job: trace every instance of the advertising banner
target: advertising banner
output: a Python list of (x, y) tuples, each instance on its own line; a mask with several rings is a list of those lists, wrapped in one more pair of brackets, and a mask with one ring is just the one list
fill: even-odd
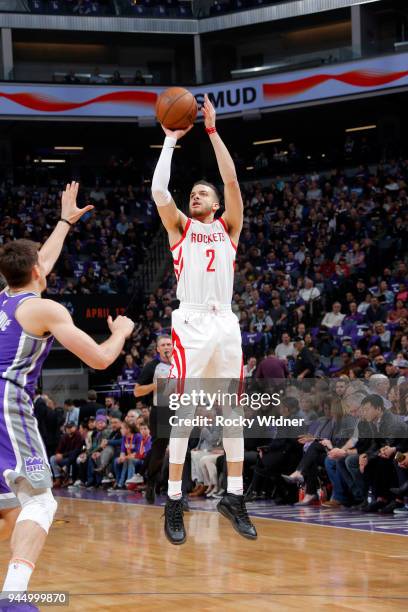
[[(369, 59), (337, 64), (323, 65), (316, 68), (262, 76), (258, 78), (206, 85), (189, 87), (199, 104), (203, 101), (204, 93), (208, 93), (219, 114), (256, 110), (365, 93), (408, 85), (408, 52)], [(3, 81), (0, 85), (0, 116), (91, 118), (95, 119), (114, 118), (154, 118), (154, 110), (157, 97), (166, 88), (153, 86), (125, 86), (77, 85), (9, 84)]]

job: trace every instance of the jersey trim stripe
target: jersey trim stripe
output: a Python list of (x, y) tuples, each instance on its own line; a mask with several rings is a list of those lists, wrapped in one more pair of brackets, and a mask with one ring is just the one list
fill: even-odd
[[(181, 362), (181, 372), (179, 368), (178, 392), (183, 394), (184, 390), (184, 385), (186, 374), (186, 359), (184, 347), (183, 347), (179, 337), (173, 328), (172, 333), (173, 341), (175, 346), (178, 350), (180, 354)], [(178, 360), (175, 352), (176, 364)]]
[(182, 243), (185, 238), (189, 228), (191, 224), (191, 220), (189, 217), (186, 224), (182, 235), (180, 239), (176, 244), (169, 248), (172, 251), (176, 248)]
[(229, 234), (227, 226), (223, 218), (221, 217), (217, 220), (220, 222), (224, 229), (235, 251), (237, 251), (237, 245), (234, 243)]

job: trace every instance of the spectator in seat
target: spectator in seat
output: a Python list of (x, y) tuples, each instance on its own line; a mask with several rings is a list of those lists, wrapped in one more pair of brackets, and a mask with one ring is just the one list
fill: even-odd
[(309, 278), (304, 278), (304, 287), (299, 292), (299, 297), (301, 302), (297, 309), (297, 313), (299, 320), (303, 320), (307, 324), (313, 325), (320, 315), (321, 304), (320, 303), (321, 294), (319, 289), (315, 287), (313, 281)]
[[(138, 435), (136, 427), (123, 422), (121, 429), (122, 437), (120, 454), (114, 463), (116, 482), (113, 489), (126, 489), (125, 482), (131, 479), (141, 467), (143, 463), (143, 458), (141, 458), (141, 450), (144, 457), (145, 451), (145, 445), (149, 447), (149, 443), (146, 439), (146, 435), (148, 428), (144, 426), (144, 431)], [(140, 447), (143, 442), (143, 448)]]
[(111, 79), (111, 83), (114, 85), (121, 85), (123, 84), (123, 80), (121, 76), (119, 71), (115, 70)]
[(331, 499), (324, 502), (322, 506), (326, 508), (337, 509), (343, 506), (356, 506), (364, 503), (364, 493), (365, 489), (363, 480), (359, 471), (358, 456), (356, 446), (360, 433), (360, 437), (367, 433), (367, 423), (358, 421), (361, 416), (361, 403), (365, 396), (363, 393), (353, 393), (347, 395), (347, 386), (342, 395), (345, 399), (342, 400), (345, 413), (350, 415), (356, 419), (356, 423), (355, 430), (349, 439), (341, 446), (333, 445), (333, 448), (329, 449), (324, 463), (326, 471), (332, 484), (332, 492)]
[[(122, 440), (122, 435), (121, 430), (122, 424), (122, 416), (120, 411), (112, 412), (110, 419), (110, 428), (111, 430), (108, 437), (101, 440), (100, 446), (102, 450), (99, 459), (99, 466), (93, 472), (103, 474), (106, 470), (110, 471), (112, 461), (120, 455)], [(104, 484), (103, 479), (101, 484)]]
[(83, 444), (83, 440), (75, 422), (68, 422), (65, 428), (65, 433), (62, 437), (59, 443), (55, 454), (50, 458), (50, 462), (54, 477), (54, 488), (58, 488), (68, 483), (70, 474), (70, 469), (75, 466), (77, 458), (81, 451)]
[(345, 315), (341, 313), (341, 306), (340, 302), (334, 302), (332, 308), (332, 313), (326, 313), (322, 320), (321, 325), (326, 328), (339, 327), (342, 323)]
[(305, 346), (305, 342), (301, 337), (296, 337), (294, 342), (294, 346), (297, 353), (293, 373), (294, 377), (300, 379), (309, 378), (313, 377), (315, 370), (315, 363), (313, 359), (311, 351)]
[(359, 454), (359, 465), (360, 471), (363, 475), (367, 490), (371, 488), (374, 500), (366, 504), (362, 509), (366, 512), (377, 512), (388, 505), (393, 495), (389, 489), (398, 485), (393, 459), (396, 452), (405, 450), (408, 433), (408, 427), (398, 416), (385, 409), (383, 398), (376, 394), (370, 394), (362, 401), (362, 418), (370, 424), (371, 434), (371, 444), (364, 452)]
[(390, 382), (387, 376), (380, 373), (371, 375), (369, 383), (369, 389), (371, 394), (375, 394), (380, 396), (384, 404), (384, 408), (388, 410), (392, 407), (391, 403), (387, 398), (390, 386)]
[(140, 367), (136, 364), (132, 355), (128, 353), (125, 357), (125, 363), (122, 369), (121, 380), (131, 383), (135, 383), (140, 375)]
[(367, 323), (373, 324), (378, 321), (384, 323), (387, 317), (387, 312), (384, 306), (380, 305), (379, 299), (376, 297), (372, 297), (371, 302), (366, 311), (365, 315)]
[(103, 449), (102, 442), (109, 437), (109, 431), (107, 431), (107, 420), (106, 416), (102, 414), (98, 414), (95, 419), (95, 428), (92, 432), (90, 440), (91, 444), (88, 452), (87, 479), (86, 486), (88, 487), (99, 486), (102, 479), (101, 472), (95, 472), (95, 468), (100, 467), (100, 459)]
[(137, 70), (134, 76), (133, 80), (133, 84), (136, 85), (143, 85), (146, 83), (145, 79), (142, 74), (141, 70)]
[(96, 391), (92, 389), (88, 391), (88, 400), (85, 404), (81, 406), (80, 411), (79, 421), (81, 422), (89, 419), (90, 416), (96, 417), (97, 412), (101, 410), (105, 411), (104, 406), (97, 402), (97, 395)]
[(244, 365), (243, 374), (245, 380), (249, 379), (255, 374), (257, 366), (257, 361), (256, 357), (250, 357), (248, 360), (247, 364)]
[(397, 299), (396, 303), (395, 308), (388, 313), (387, 319), (387, 323), (395, 324), (399, 323), (403, 320), (408, 319), (408, 309), (404, 307), (403, 301)]
[(120, 412), (118, 400), (115, 397), (111, 396), (106, 396), (104, 402), (105, 407), (107, 416), (110, 418), (114, 416), (119, 410)]
[(278, 359), (287, 360), (290, 358), (294, 358), (296, 353), (294, 345), (290, 337), (289, 333), (284, 332), (281, 337), (281, 343), (277, 345), (275, 350), (275, 354)]
[(75, 423), (78, 428), (79, 424), (79, 417), (80, 411), (79, 407), (75, 406), (72, 400), (66, 399), (64, 402), (64, 412), (65, 416), (64, 425), (66, 425), (70, 422), (71, 423)]
[(318, 467), (323, 466), (327, 455), (328, 451), (337, 446), (343, 446), (351, 436), (355, 429), (356, 419), (344, 413), (341, 402), (335, 398), (331, 403), (328, 415), (320, 418), (311, 425), (310, 429), (310, 433), (299, 437), (299, 443), (303, 445), (303, 456), (296, 470), (288, 476), (283, 475), (283, 478), (289, 483), (305, 483), (305, 496), (303, 501), (297, 503), (296, 505), (306, 506), (311, 504), (317, 500), (317, 493), (319, 484), (318, 475)]
[(106, 84), (106, 82), (107, 82), (105, 77), (101, 76), (100, 71), (98, 67), (96, 67), (90, 77), (89, 82), (92, 84)]
[[(265, 491), (267, 496), (274, 492), (275, 502), (286, 503), (294, 502), (293, 492), (286, 487), (281, 475), (282, 471), (291, 471), (295, 469), (302, 456), (302, 448), (297, 439), (296, 432), (300, 436), (304, 430), (303, 426), (291, 426), (279, 427), (278, 435), (267, 444), (258, 448), (258, 458), (247, 498), (249, 500), (255, 500), (259, 498), (261, 491)], [(285, 418), (300, 418), (298, 399), (289, 396), (282, 399), (279, 408), (279, 414)]]

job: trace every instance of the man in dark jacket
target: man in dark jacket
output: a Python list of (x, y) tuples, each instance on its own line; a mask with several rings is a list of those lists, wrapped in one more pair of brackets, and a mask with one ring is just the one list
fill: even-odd
[(66, 433), (62, 437), (59, 443), (55, 454), (50, 458), (50, 462), (54, 477), (54, 488), (59, 488), (62, 483), (62, 478), (69, 476), (71, 466), (75, 466), (76, 459), (81, 451), (83, 444), (83, 439), (74, 422), (68, 422), (65, 428)]
[(386, 507), (391, 497), (390, 488), (398, 484), (393, 461), (396, 452), (405, 450), (408, 433), (408, 427), (400, 418), (384, 408), (384, 402), (382, 397), (375, 394), (370, 394), (362, 402), (362, 413), (363, 419), (370, 424), (370, 444), (362, 451), (357, 447), (359, 454), (359, 464), (360, 470), (364, 477), (367, 489), (372, 488), (374, 500), (362, 509), (367, 512), (376, 512)]
[[(293, 503), (296, 499), (296, 490), (286, 486), (281, 476), (282, 472), (294, 470), (301, 459), (303, 450), (298, 441), (298, 436), (305, 432), (305, 426), (283, 426), (277, 428), (276, 436), (265, 445), (258, 448), (258, 460), (256, 464), (248, 498), (252, 500), (257, 499), (261, 490), (265, 490), (268, 495), (273, 488), (276, 496), (286, 503)], [(299, 413), (299, 403), (297, 399), (289, 396), (282, 399), (278, 409), (281, 417), (301, 420)]]
[(315, 365), (312, 354), (308, 348), (306, 347), (303, 338), (297, 337), (294, 342), (294, 346), (297, 352), (293, 374), (294, 374), (295, 378), (301, 379), (308, 378), (312, 378), (314, 374), (315, 370)]

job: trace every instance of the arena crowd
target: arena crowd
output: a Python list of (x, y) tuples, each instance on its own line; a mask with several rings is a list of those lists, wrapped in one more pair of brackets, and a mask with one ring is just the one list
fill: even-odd
[[(356, 507), (370, 511), (407, 513), (407, 454), (408, 363), (407, 186), (408, 161), (391, 159), (369, 167), (277, 177), (243, 186), (245, 217), (237, 257), (233, 305), (242, 333), (246, 380), (251, 388), (263, 379), (286, 379), (305, 383), (303, 387), (286, 394), (276, 414), (304, 416), (303, 430), (274, 433), (264, 438), (246, 438), (245, 479), (248, 499), (271, 498), (279, 503), (324, 504), (329, 507)], [(148, 426), (151, 398), (147, 397), (125, 416), (111, 397), (106, 405), (96, 406), (94, 392), (88, 402), (69, 403), (59, 412), (50, 398), (38, 395), (39, 420), (47, 437), (47, 427), (55, 432), (47, 443), (57, 485), (143, 487), (144, 464), (151, 442)], [(147, 188), (143, 184), (137, 188), (92, 189), (90, 200), (98, 203), (98, 215), (92, 215), (71, 234), (55, 272), (50, 276), (47, 294), (129, 292), (128, 280), (159, 225)], [(170, 332), (172, 311), (177, 307), (175, 274), (169, 268), (157, 290), (147, 297), (123, 357), (121, 378), (135, 384), (147, 366), (156, 358), (156, 339)], [(1, 187), (0, 233), (2, 241), (23, 237), (44, 241), (57, 216), (58, 187), (42, 190), (32, 187)], [(193, 497), (221, 495), (226, 474), (220, 431), (213, 430), (192, 435), (188, 480)], [(165, 461), (158, 487), (165, 482)], [(306, 496), (298, 502), (299, 489)]]

